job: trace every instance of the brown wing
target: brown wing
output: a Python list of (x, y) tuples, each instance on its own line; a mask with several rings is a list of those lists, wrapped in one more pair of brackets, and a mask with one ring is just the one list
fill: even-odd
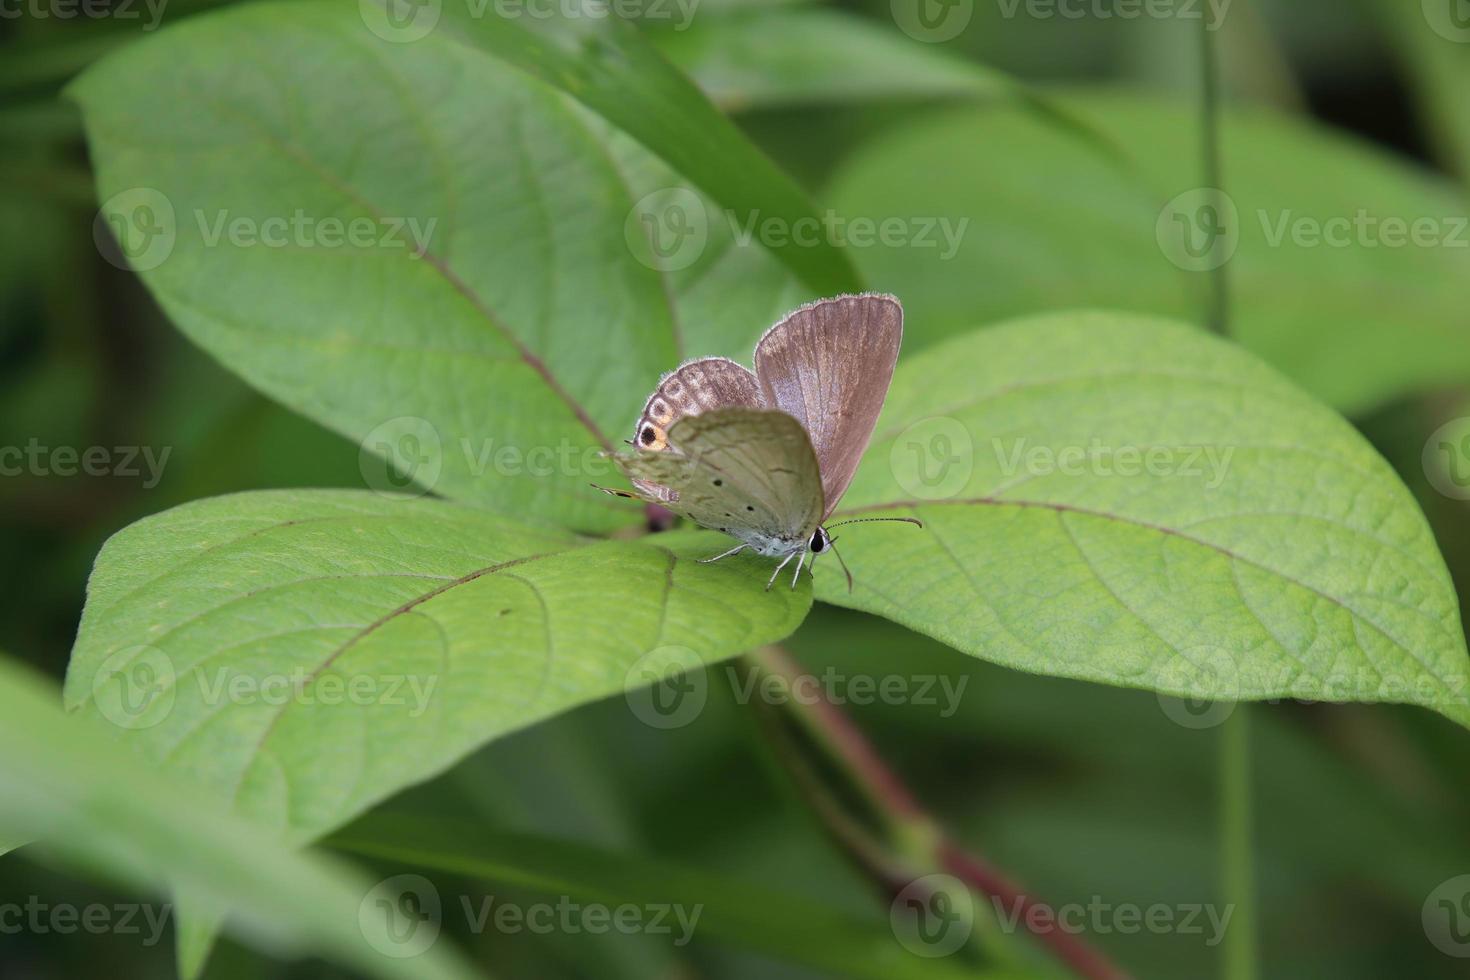
[[(632, 442), (639, 450), (662, 451), (668, 449), (668, 430), (678, 419), (726, 407), (763, 407), (764, 401), (754, 374), (747, 368), (727, 358), (709, 357), (686, 362), (664, 377), (646, 402), (637, 424)], [(669, 488), (645, 481), (634, 481), (638, 489), (661, 503), (675, 499), (667, 492)]]
[(868, 444), (888, 390), (902, 338), (902, 306), (893, 296), (871, 294), (823, 300), (801, 308), (770, 329), (756, 346), (755, 359), (756, 376), (767, 403), (794, 416), (807, 430), (819, 463), (825, 503), (823, 519), (833, 511), (848, 486)]

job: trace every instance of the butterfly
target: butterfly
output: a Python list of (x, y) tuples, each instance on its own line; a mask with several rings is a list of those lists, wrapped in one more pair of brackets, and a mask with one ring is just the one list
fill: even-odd
[[(728, 358), (708, 357), (688, 361), (664, 377), (647, 400), (635, 430), (632, 453), (612, 456), (636, 492), (597, 487), (609, 493), (658, 504), (702, 526), (732, 535), (740, 544), (703, 562), (717, 561), (747, 550), (780, 560), (765, 588), (795, 559), (794, 589), (806, 559), (834, 549), (830, 529), (849, 523), (888, 520), (923, 525), (915, 518), (865, 518), (825, 525), (848, 487), (869, 442), (888, 390), (902, 339), (903, 311), (896, 297), (866, 293), (821, 300), (796, 309), (768, 330), (755, 347), (753, 371)], [(837, 554), (851, 590), (852, 575)]]

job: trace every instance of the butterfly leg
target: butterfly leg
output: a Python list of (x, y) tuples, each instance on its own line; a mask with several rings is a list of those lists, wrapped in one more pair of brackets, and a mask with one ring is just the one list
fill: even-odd
[(709, 558), (696, 560), (700, 563), (711, 563), (727, 557), (733, 556), (750, 546), (743, 543), (723, 553)]
[(787, 555), (783, 561), (778, 564), (767, 584), (766, 591), (770, 590), (781, 571), (792, 559), (797, 556), (798, 552), (793, 552)]
[(804, 563), (807, 557), (811, 553), (808, 551), (802, 551), (799, 556), (795, 573), (792, 580), (792, 589), (794, 590), (797, 586), (800, 574)]

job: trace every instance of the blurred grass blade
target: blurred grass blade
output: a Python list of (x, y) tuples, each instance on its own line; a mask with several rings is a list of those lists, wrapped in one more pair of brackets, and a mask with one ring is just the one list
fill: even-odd
[(835, 9), (773, 6), (699, 18), (682, 30), (656, 32), (652, 36), (661, 49), (717, 103), (731, 111), (827, 105), (946, 99), (1006, 100), (1030, 112), (1041, 122), (1090, 144), (1100, 153), (1096, 164), (1130, 174), (1131, 163), (1123, 149), (1106, 134), (1038, 89), (1011, 75), (920, 42), (870, 20)]
[(230, 923), (273, 954), (296, 956), (317, 953), (384, 980), (459, 980), (477, 975), (444, 945), (410, 959), (383, 954), (397, 949), (384, 917), (368, 914), (372, 885), (363, 875), (319, 856), (289, 853), (269, 834), (213, 806), (190, 787), (167, 780), (151, 767), (103, 737), (100, 728), (82, 719), (65, 717), (59, 706), (59, 692), (12, 661), (0, 657), (0, 799), (0, 838), (33, 840), (38, 851), (154, 894), (175, 888), (232, 912)]
[(830, 909), (786, 887), (776, 888), (653, 861), (643, 856), (627, 857), (570, 841), (516, 834), (499, 834), (448, 821), (384, 813), (370, 815), (333, 835), (326, 845), (363, 855), (539, 892), (606, 904), (673, 905), (699, 916), (693, 935), (760, 951), (831, 974), (870, 980), (1002, 980), (1013, 975), (962, 968), (957, 961), (926, 960), (906, 951), (893, 934), (877, 900), (873, 918), (862, 919)]
[(1011, 97), (1024, 85), (999, 71), (916, 42), (875, 22), (834, 9), (778, 7), (696, 18), (686, 29), (652, 34), (657, 46), (720, 106), (734, 111), (805, 105), (954, 97)]
[(1466, 105), (1465, 94), (1470, 85), (1470, 27), (1456, 11), (1457, 4), (1463, 11), (1463, 0), (1425, 0), (1421, 3), (1409, 3), (1402, 0), (1356, 0), (1365, 6), (1393, 45), (1419, 104), (1419, 113), (1433, 143), (1438, 158), (1463, 181), (1470, 181), (1470, 109)]
[[(485, 51), (565, 92), (643, 144), (744, 223), (754, 215), (790, 226), (819, 220), (820, 214), (807, 195), (732, 124), (689, 79), (672, 66), (635, 25), (615, 16), (565, 15), (546, 18), (485, 15), (475, 3), (447, 0), (434, 31)], [(811, 247), (793, 239), (769, 246), (814, 293), (824, 295), (859, 290), (861, 283), (845, 252), (829, 245)], [(388, 5), (407, 5), (407, 0), (363, 0)]]

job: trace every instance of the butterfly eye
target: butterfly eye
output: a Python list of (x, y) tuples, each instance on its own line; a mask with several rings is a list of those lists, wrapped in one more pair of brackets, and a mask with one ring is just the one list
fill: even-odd
[(809, 544), (809, 549), (814, 554), (820, 554), (827, 546), (828, 540), (822, 529), (818, 528), (814, 533)]

